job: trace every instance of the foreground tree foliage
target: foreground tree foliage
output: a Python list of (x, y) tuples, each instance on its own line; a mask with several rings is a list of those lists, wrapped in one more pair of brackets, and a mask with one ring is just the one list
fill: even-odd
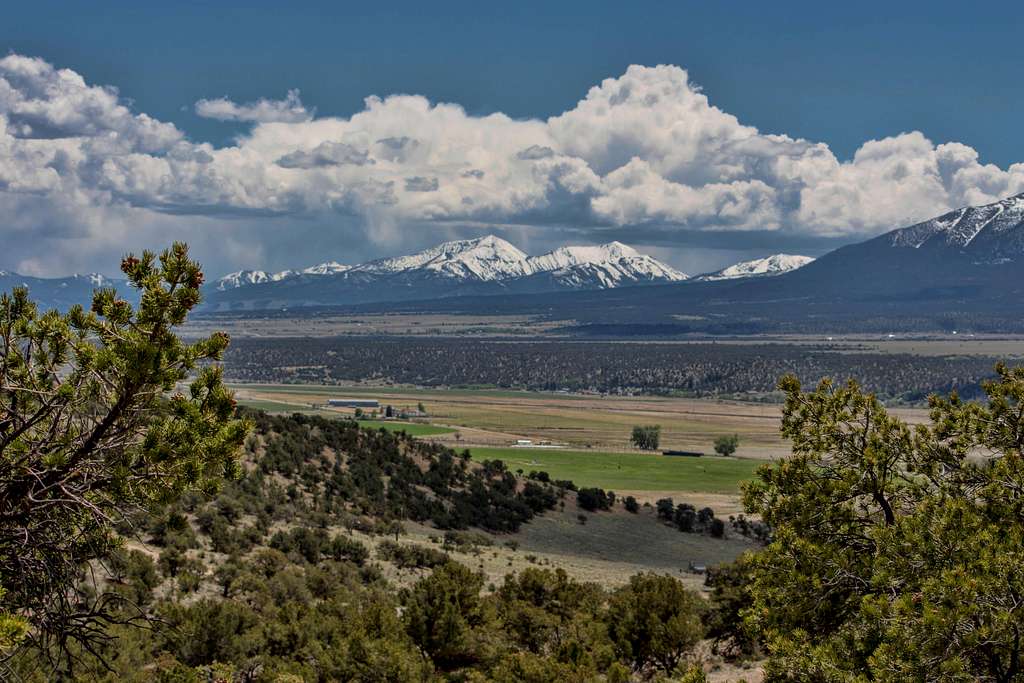
[(187, 345), (173, 333), (198, 301), (203, 275), (180, 243), (157, 257), (151, 253), (123, 259), (122, 270), (141, 298), (137, 309), (108, 289), (97, 290), (90, 312), (76, 306), (63, 315), (55, 311), (40, 313), (23, 288), (0, 296), (0, 636), (0, 648), (18, 639), (61, 661), (73, 640), (77, 651), (96, 652), (97, 642), (110, 637), (111, 620), (124, 618), (126, 595), (90, 590), (83, 579), (96, 577), (95, 560), (107, 559), (120, 543), (114, 527), (126, 523), (130, 514), (172, 501), (189, 488), (212, 493), (222, 479), (237, 474), (236, 454), (246, 435), (247, 424), (233, 418), (234, 400), (222, 384), (220, 368), (204, 364), (183, 394), (177, 388), (202, 362), (219, 359), (229, 341), (222, 333)]
[(616, 592), (609, 601), (610, 634), (619, 657), (630, 663), (635, 671), (642, 672), (653, 668), (669, 673), (673, 672), (687, 654), (704, 636), (702, 617), (704, 602), (700, 596), (686, 588), (672, 577), (653, 574), (638, 574), (631, 577), (629, 584)]
[(996, 379), (985, 384), (986, 404), (966, 403), (955, 396), (931, 399), (931, 423), (912, 426), (888, 414), (873, 396), (863, 394), (854, 382), (840, 387), (824, 380), (814, 391), (804, 392), (795, 377), (780, 383), (786, 395), (782, 432), (793, 441), (793, 457), (759, 471), (759, 479), (745, 490), (745, 504), (773, 527), (774, 541), (753, 559), (752, 607), (747, 611), (747, 622), (765, 636), (769, 655), (768, 680), (832, 681), (875, 680), (1011, 681), (1024, 679), (1024, 459), (1024, 369), (998, 366)]

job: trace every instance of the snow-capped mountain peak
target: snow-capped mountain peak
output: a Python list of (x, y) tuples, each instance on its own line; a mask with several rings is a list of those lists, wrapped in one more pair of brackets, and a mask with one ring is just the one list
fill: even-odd
[[(334, 261), (329, 261), (303, 269), (300, 273), (311, 275), (327, 275), (341, 273), (351, 269), (351, 265), (341, 263)], [(291, 271), (283, 271), (286, 273), (291, 273)]]
[(487, 281), (497, 280), (529, 274), (528, 256), (512, 244), (492, 234), (478, 239), (450, 241), (414, 254), (377, 260), (356, 267), (356, 270), (377, 273), (398, 273), (421, 269), (443, 276), (454, 278), (466, 278)]
[(430, 292), (475, 291), (496, 293), (500, 291), (555, 291), (563, 289), (599, 289), (631, 285), (685, 281), (688, 276), (620, 242), (589, 246), (564, 246), (539, 256), (530, 256), (509, 242), (493, 234), (474, 239), (449, 241), (413, 254), (381, 259), (352, 266), (329, 262), (301, 270), (270, 275), (262, 271), (240, 271), (226, 276), (217, 282), (217, 289), (223, 291), (281, 280), (312, 288), (308, 301), (317, 300), (327, 292), (352, 292), (351, 296), (365, 297), (368, 289), (381, 295), (402, 296), (430, 296)]
[(716, 272), (701, 276), (699, 279), (706, 281), (768, 276), (777, 275), (797, 269), (811, 262), (815, 259), (807, 256), (786, 254), (780, 253), (757, 259), (737, 263)]
[(294, 275), (293, 271), (283, 271), (276, 273), (270, 273), (260, 270), (240, 270), (226, 275), (220, 278), (216, 282), (216, 289), (222, 291), (255, 284), (278, 281)]
[(633, 248), (619, 242), (611, 242), (606, 244), (591, 246), (563, 246), (545, 254), (528, 258), (533, 272), (550, 271), (572, 266), (588, 263), (592, 264), (612, 262), (625, 258), (639, 257), (640, 253)]

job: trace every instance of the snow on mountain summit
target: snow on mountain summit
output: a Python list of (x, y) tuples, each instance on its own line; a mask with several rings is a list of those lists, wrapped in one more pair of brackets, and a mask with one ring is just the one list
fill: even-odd
[[(335, 261), (330, 261), (306, 268), (301, 271), (303, 274), (312, 275), (328, 275), (340, 273), (350, 270), (352, 266), (346, 264), (342, 264)], [(283, 271), (286, 275), (291, 273), (291, 271)]]
[(795, 270), (813, 261), (814, 258), (800, 255), (780, 254), (775, 254), (767, 257), (737, 263), (716, 272), (702, 276), (698, 279), (706, 281), (768, 276), (776, 275)]
[(298, 272), (288, 271), (273, 276), (261, 271), (238, 271), (218, 280), (218, 290), (285, 279), (299, 275), (314, 276), (377, 277), (418, 273), (460, 282), (501, 282), (548, 273), (556, 284), (573, 288), (590, 287), (606, 288), (633, 283), (670, 282), (685, 280), (688, 276), (627, 245), (614, 241), (603, 245), (564, 246), (538, 256), (530, 256), (509, 242), (494, 235), (489, 235), (475, 239), (450, 241), (412, 254), (380, 259), (357, 265), (345, 265), (332, 262), (308, 268)]
[(293, 271), (284, 271), (277, 273), (270, 273), (260, 270), (240, 270), (226, 275), (220, 278), (216, 282), (216, 289), (221, 291), (256, 284), (278, 281), (294, 275)]
[(544, 272), (587, 263), (592, 264), (612, 262), (625, 258), (633, 258), (642, 256), (635, 249), (619, 242), (612, 242), (607, 244), (592, 246), (563, 246), (545, 254), (528, 258), (533, 272)]
[(414, 254), (377, 260), (354, 268), (355, 270), (379, 273), (396, 273), (422, 269), (445, 277), (491, 281), (529, 274), (528, 256), (512, 244), (493, 235), (470, 240), (450, 241)]

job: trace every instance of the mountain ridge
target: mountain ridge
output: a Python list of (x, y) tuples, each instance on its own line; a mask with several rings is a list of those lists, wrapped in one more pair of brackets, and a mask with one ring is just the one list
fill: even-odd
[[(1024, 194), (980, 207), (967, 207), (909, 226), (901, 227), (862, 242), (843, 246), (797, 269), (774, 276), (678, 282), (639, 287), (541, 293), (508, 291), (431, 300), (411, 300), (349, 306), (346, 310), (355, 313), (388, 312), (475, 315), (490, 314), (523, 315), (551, 321), (570, 321), (559, 333), (586, 336), (637, 337), (777, 333), (811, 334), (973, 331), (986, 334), (1024, 333), (1024, 279), (1020, 263), (1024, 261), (1024, 224), (1017, 209), (1024, 203)], [(965, 219), (972, 224), (965, 235)]]
[(488, 235), (477, 239), (449, 241), (412, 254), (385, 258), (352, 265), (329, 263), (274, 275), (259, 271), (238, 271), (218, 280), (208, 307), (221, 310), (240, 307), (248, 309), (337, 304), (354, 304), (415, 298), (613, 288), (624, 286), (686, 281), (689, 276), (621, 242), (587, 246), (563, 246), (541, 255), (531, 256), (500, 237)]
[(530, 256), (505, 240), (491, 234), (480, 238), (445, 242), (413, 254), (382, 258), (359, 264), (322, 263), (298, 271), (287, 270), (272, 274), (261, 270), (243, 270), (231, 273), (219, 279), (217, 289), (221, 290), (280, 280), (304, 274), (315, 275), (330, 275), (352, 271), (381, 274), (402, 272), (422, 268), (444, 275), (490, 281), (533, 275), (537, 273), (558, 271), (583, 265), (602, 265), (618, 262), (639, 265), (640, 269), (667, 280), (686, 280), (688, 276), (625, 244), (615, 241), (604, 244), (583, 246), (571, 245), (563, 246), (541, 255)]

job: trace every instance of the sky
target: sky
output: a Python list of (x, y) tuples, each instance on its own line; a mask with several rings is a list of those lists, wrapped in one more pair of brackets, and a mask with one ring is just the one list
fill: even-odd
[(533, 254), (567, 243), (627, 242), (692, 274), (780, 251), (813, 255), (957, 208), (1024, 192), (1020, 30), (1024, 9), (1020, 3), (637, 2), (387, 3), (382, 9), (345, 3), (35, 2), (5, 7), (0, 45), (0, 268), (39, 276), (114, 270), (122, 254), (185, 239), (213, 275), (241, 268), (277, 270), (332, 260), (351, 263), (415, 250), (444, 240), (498, 234)]

